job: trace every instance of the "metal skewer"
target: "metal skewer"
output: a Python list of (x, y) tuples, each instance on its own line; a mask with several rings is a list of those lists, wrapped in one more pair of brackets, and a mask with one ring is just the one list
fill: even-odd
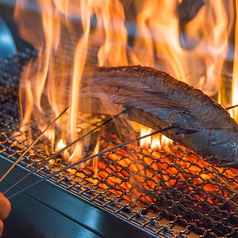
[(50, 123), (39, 135), (27, 148), (21, 155), (10, 167), (2, 176), (0, 179), (0, 182), (7, 176), (16, 165), (16, 164), (20, 162), (21, 160), (34, 145), (42, 138), (44, 134), (48, 129), (50, 127), (67, 111), (69, 107), (66, 108), (52, 121)]
[[(43, 177), (34, 183), (18, 191), (12, 195), (7, 198), (10, 199), (30, 188), (49, 178), (66, 170), (74, 167), (82, 163), (84, 163), (96, 157), (101, 156), (112, 151), (123, 147), (127, 145), (132, 143), (137, 142), (145, 138), (162, 132), (168, 130), (175, 128), (175, 126), (171, 126), (164, 128), (153, 132), (144, 136), (139, 137), (120, 144), (113, 147), (100, 152), (94, 155), (92, 155), (81, 160), (65, 167), (45, 177)], [(64, 148), (62, 149), (65, 149), (71, 146), (78, 141), (78, 139), (68, 145)], [(13, 188), (16, 186), (14, 185), (13, 185), (6, 191), (3, 193), (5, 194)], [(58, 151), (57, 153), (53, 154), (51, 158), (57, 156), (59, 153)], [(61, 153), (63, 152), (61, 149), (60, 153)]]
[(71, 143), (60, 150), (48, 157), (48, 159), (43, 161), (42, 163), (37, 166), (31, 171), (15, 183), (2, 194), (6, 194), (8, 192), (17, 185), (33, 173), (35, 172), (42, 167), (49, 161), (57, 156), (76, 143), (81, 140), (85, 137), (94, 132), (100, 128), (107, 124), (117, 117), (124, 113), (126, 111), (123, 111), (111, 117), (103, 122), (99, 125), (83, 135), (72, 142)]
[(234, 105), (231, 106), (226, 108), (226, 110), (228, 110), (238, 107), (238, 104)]

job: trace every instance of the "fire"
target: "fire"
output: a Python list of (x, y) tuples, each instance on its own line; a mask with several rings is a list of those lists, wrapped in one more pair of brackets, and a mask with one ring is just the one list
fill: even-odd
[[(236, 46), (235, 48), (234, 58), (233, 69), (232, 87), (232, 105), (234, 105), (238, 104), (238, 69), (238, 50)], [(238, 45), (238, 25), (237, 12), (236, 14), (235, 31), (234, 30), (235, 38), (235, 45)], [(235, 118), (238, 122), (238, 110), (236, 109), (234, 109), (233, 114), (233, 118)], [(236, 0), (235, 3), (236, 9), (238, 9), (238, 1)]]
[[(97, 172), (96, 174), (93, 162), (85, 168), (77, 170), (75, 168), (67, 170), (74, 180), (83, 181), (82, 186), (79, 182), (80, 189), (87, 191), (86, 181), (89, 182), (88, 186), (96, 185), (97, 189), (103, 188), (108, 196), (115, 195), (114, 199), (115, 201), (124, 199), (127, 203), (145, 206), (158, 203), (161, 196), (166, 196), (166, 192), (171, 193), (179, 190), (179, 194), (175, 195), (175, 199), (179, 199), (181, 196), (188, 195), (188, 204), (184, 204), (185, 207), (196, 207), (197, 203), (201, 205), (206, 202), (212, 206), (220, 205), (217, 196), (221, 196), (225, 199), (229, 199), (237, 193), (238, 186), (237, 183), (237, 176), (230, 170), (226, 168), (219, 168), (215, 167), (197, 155), (193, 151), (181, 146), (168, 146), (163, 148), (155, 149), (147, 148), (143, 147), (137, 148), (133, 145), (129, 145), (129, 148), (121, 148), (111, 153), (105, 154), (97, 163)], [(112, 140), (101, 141), (101, 147), (111, 148), (118, 144), (123, 143), (118, 139), (113, 142), (114, 135), (109, 133), (109, 136)], [(136, 149), (137, 153), (128, 154), (128, 149), (132, 150)], [(205, 207), (201, 208), (202, 213), (207, 211)], [(232, 209), (232, 207), (228, 207), (225, 209)], [(195, 204), (190, 204), (192, 200)]]
[[(235, 15), (234, 5), (232, 0), (225, 1), (221, 0), (214, 1), (206, 0), (194, 6), (186, 5), (186, 1), (170, 0), (152, 0), (144, 1), (134, 0), (130, 1), (108, 0), (90, 1), (70, 0), (66, 1), (60, 0), (35, 0), (41, 18), (36, 18), (32, 15), (24, 14), (24, 8), (32, 2), (28, 0), (16, 0), (15, 15), (16, 22), (19, 28), (19, 33), (22, 38), (32, 44), (36, 49), (38, 54), (37, 58), (30, 61), (22, 74), (20, 92), (20, 98), (22, 110), (22, 131), (26, 132), (29, 128), (30, 123), (33, 119), (38, 121), (38, 128), (43, 131), (50, 119), (59, 115), (68, 105), (71, 109), (58, 120), (48, 137), (54, 150), (58, 150), (55, 142), (60, 138), (66, 143), (70, 143), (82, 134), (90, 130), (94, 125), (92, 115), (86, 115), (80, 111), (79, 100), (81, 78), (84, 68), (91, 65), (108, 66), (130, 65), (139, 64), (153, 67), (166, 72), (178, 79), (182, 80), (212, 96), (221, 91), (225, 63), (230, 56), (230, 40), (233, 30), (237, 42), (237, 33), (234, 29)], [(84, 149), (92, 138), (88, 138), (83, 142), (77, 144), (66, 156), (69, 160), (74, 161), (82, 158)], [(237, 48), (234, 57), (233, 99), (232, 103), (236, 103), (237, 85)], [(154, 147), (163, 145), (164, 138), (152, 140), (143, 141), (141, 145)], [(65, 39), (72, 45), (73, 52), (70, 56), (65, 53)], [(224, 94), (218, 95), (225, 106), (231, 103), (231, 99), (223, 100)]]
[[(141, 146), (147, 147), (151, 145), (151, 142), (152, 138), (150, 137), (149, 137), (142, 139), (140, 142)], [(143, 136), (151, 133), (153, 131), (149, 128), (147, 128), (142, 126), (141, 130), (139, 131), (141, 132), (140, 136)]]
[[(153, 149), (163, 148), (165, 146), (169, 146), (171, 145), (173, 141), (167, 137), (163, 135), (159, 134), (157, 135), (156, 135), (148, 137), (145, 138), (140, 141), (140, 146), (148, 148), (149, 147)], [(152, 133), (152, 129), (141, 125), (136, 125), (139, 126), (140, 136), (141, 137), (145, 136), (151, 133)]]
[[(60, 139), (58, 143), (56, 145), (56, 149), (54, 150), (58, 151), (65, 147), (66, 145), (64, 141), (62, 140), (64, 139)], [(64, 150), (63, 155), (64, 158), (69, 159), (70, 158), (70, 154), (68, 150)]]

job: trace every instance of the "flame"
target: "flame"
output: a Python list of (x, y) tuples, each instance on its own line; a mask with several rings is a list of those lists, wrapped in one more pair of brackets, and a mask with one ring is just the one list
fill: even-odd
[[(66, 146), (66, 143), (62, 140), (64, 139), (60, 139), (58, 143), (57, 142), (56, 146), (55, 150), (57, 151), (60, 151), (62, 149)], [(70, 154), (68, 150), (64, 150), (63, 154), (62, 154), (65, 159), (69, 159), (70, 158)]]
[(156, 136), (152, 136), (151, 139), (151, 144), (150, 146), (152, 149), (157, 148), (163, 148), (161, 147), (165, 144), (161, 143), (163, 137), (166, 137), (162, 135), (154, 135)]
[[(238, 103), (238, 50), (236, 46), (235, 49), (234, 55), (233, 70), (232, 87), (232, 105), (237, 105)], [(235, 34), (235, 44), (237, 47), (238, 43), (238, 24), (237, 11), (236, 14), (236, 18), (234, 34)], [(235, 108), (232, 113), (233, 118), (237, 120), (238, 122), (238, 112), (237, 108)], [(238, 9), (238, 1), (236, 0), (235, 3), (236, 9)]]
[[(14, 14), (19, 30), (19, 35), (35, 47), (38, 54), (37, 58), (30, 60), (21, 77), (20, 98), (22, 109), (22, 131), (27, 132), (32, 119), (37, 120), (39, 129), (43, 130), (51, 119), (59, 115), (68, 105), (71, 109), (58, 120), (55, 126), (47, 136), (51, 141), (51, 146), (56, 150), (56, 135), (69, 143), (77, 138), (82, 133), (89, 130), (93, 127), (92, 116), (81, 114), (79, 106), (79, 91), (83, 70), (86, 65), (113, 66), (139, 64), (153, 67), (166, 72), (178, 79), (182, 80), (212, 96), (221, 91), (225, 60), (230, 59), (230, 52), (229, 43), (232, 31), (234, 30), (235, 12), (232, 0), (204, 0), (204, 4), (191, 6), (197, 9), (193, 12), (183, 1), (173, 0), (151, 0), (145, 1), (133, 0), (128, 2), (116, 0), (81, 1), (77, 0), (34, 0), (41, 17), (34, 17), (34, 13), (26, 14), (24, 9), (31, 4), (31, 0), (17, 0)], [(67, 156), (72, 162), (81, 158), (86, 144), (91, 138), (87, 138), (86, 142), (77, 143)], [(237, 87), (237, 58), (236, 51), (234, 63), (233, 92), (233, 103), (236, 103)], [(163, 147), (164, 138), (153, 140), (143, 141), (141, 146)], [(66, 51), (66, 40), (71, 46), (73, 53)], [(81, 121), (87, 126), (78, 128)], [(236, 40), (237, 42), (237, 31), (234, 31)], [(187, 16), (184, 12), (192, 13)]]
[(61, 138), (56, 147), (57, 152), (58, 151), (66, 146), (66, 145)]
[[(171, 145), (173, 141), (167, 137), (163, 135), (159, 134), (157, 135), (156, 135), (144, 138), (145, 139), (140, 140), (140, 146), (143, 147), (147, 148), (150, 147), (151, 149), (155, 149), (162, 148), (166, 146), (170, 146)], [(142, 125), (139, 125), (140, 138), (147, 135), (151, 133), (152, 133), (152, 129)], [(137, 126), (138, 128), (138, 125)]]
[[(45, 136), (50, 140), (54, 151), (58, 151), (81, 135), (89, 131), (97, 124), (97, 118), (91, 115), (81, 114), (79, 104), (79, 90), (84, 67), (88, 65), (110, 66), (129, 65), (139, 64), (153, 67), (166, 72), (178, 79), (204, 91), (208, 96), (214, 96), (219, 90), (219, 101), (226, 104), (238, 104), (237, 98), (238, 92), (238, 64), (237, 59), (238, 31), (237, 26), (238, 19), (236, 15), (238, 0), (230, 0), (204, 0), (204, 4), (199, 6), (196, 13), (185, 14), (185, 20), (181, 9), (187, 13), (193, 10), (183, 6), (184, 0), (149, 0), (145, 1), (137, 0), (124, 1), (114, 0), (35, 0), (41, 17), (33, 21), (23, 9), (33, 1), (27, 0), (16, 0), (15, 16), (19, 29), (20, 36), (36, 48), (39, 57), (28, 62), (22, 75), (20, 91), (22, 132), (27, 132), (29, 144), (31, 139), (31, 121), (35, 120), (39, 129), (43, 130), (51, 119), (59, 115), (66, 107), (70, 106), (70, 110), (60, 118)], [(101, 158), (68, 170), (74, 184), (84, 191), (89, 192), (86, 182), (90, 183), (89, 188), (99, 187), (104, 189), (103, 196), (110, 196), (110, 201), (144, 205), (157, 205), (161, 197), (176, 196), (175, 203), (180, 196), (190, 195), (189, 204), (181, 204), (189, 211), (191, 207), (202, 213), (207, 214), (207, 204), (216, 207), (221, 204), (225, 210), (223, 201), (218, 201), (217, 194), (228, 200), (237, 193), (237, 176), (230, 170), (226, 168), (218, 168), (205, 161), (193, 152), (181, 146), (177, 146), (164, 136), (159, 135), (142, 140), (140, 146), (133, 144), (108, 154)], [(64, 151), (63, 157), (71, 163), (87, 156), (86, 148), (93, 139), (96, 145), (90, 152), (96, 154), (103, 148), (111, 148), (122, 142), (116, 135), (111, 138), (102, 140), (89, 137), (72, 148)], [(235, 49), (233, 67), (232, 90), (232, 96), (226, 103), (222, 82), (225, 71), (225, 62), (233, 59), (231, 55), (230, 44), (233, 30), (235, 39)], [(134, 125), (136, 131), (142, 136), (151, 132), (150, 128)], [(54, 159), (49, 162), (59, 168), (65, 165)], [(237, 109), (233, 114), (234, 118), (238, 119)], [(233, 209), (227, 207), (228, 213), (234, 213)], [(72, 49), (65, 47), (70, 42)]]
[[(157, 203), (161, 195), (165, 195), (169, 190), (169, 193), (178, 189), (182, 197), (186, 193), (195, 204), (186, 203), (185, 207), (195, 207), (199, 204), (206, 202), (211, 205), (219, 205), (220, 202), (216, 199), (218, 195), (228, 199), (237, 192), (238, 187), (237, 182), (237, 177), (232, 171), (227, 168), (220, 168), (212, 165), (196, 154), (192, 151), (182, 146), (173, 146), (175, 145), (164, 148), (154, 149), (142, 147), (138, 149), (136, 154), (128, 154), (128, 148), (121, 148), (111, 153), (105, 154), (102, 159), (97, 161), (97, 174), (92, 163), (82, 170), (68, 169), (71, 176), (76, 175), (73, 179), (77, 181), (82, 181), (82, 186), (78, 185), (82, 190), (87, 190), (87, 186), (92, 187), (92, 184), (96, 185), (95, 189), (103, 188), (108, 196), (115, 195), (115, 201), (125, 199), (125, 201), (142, 206), (149, 205), (152, 203)], [(116, 143), (110, 141), (105, 148), (110, 148), (122, 142), (118, 140)], [(201, 208), (201, 212), (207, 212), (206, 208)], [(134, 145), (128, 145), (132, 150), (135, 149)], [(109, 137), (115, 137), (109, 133)], [(57, 161), (51, 163), (57, 165)], [(232, 207), (227, 207), (227, 209), (232, 209)], [(105, 143), (105, 140), (100, 142)], [(178, 198), (175, 194), (175, 199)]]
[[(149, 137), (147, 137), (145, 138), (140, 141), (140, 145), (146, 147), (150, 146), (151, 144), (151, 139), (153, 138)], [(152, 129), (142, 126), (141, 127), (140, 136), (144, 136), (151, 133), (152, 131)]]

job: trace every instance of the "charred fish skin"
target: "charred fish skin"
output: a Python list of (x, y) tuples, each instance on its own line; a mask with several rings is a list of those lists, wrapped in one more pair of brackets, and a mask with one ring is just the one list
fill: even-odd
[(231, 167), (238, 168), (238, 156), (237, 152), (238, 144), (238, 132), (229, 130), (205, 129), (191, 129), (183, 128), (184, 124), (180, 124), (178, 121), (175, 123), (165, 123), (163, 119), (162, 122), (159, 118), (136, 109), (127, 108), (127, 115), (130, 120), (138, 122), (155, 130), (157, 130), (168, 127), (172, 126), (174, 128), (169, 130), (162, 133), (163, 134), (174, 141), (191, 149), (197, 153), (201, 155), (213, 155), (217, 157), (220, 166), (227, 166)]
[(186, 135), (186, 134), (179, 136), (187, 139), (185, 139), (177, 138), (177, 141), (181, 141), (179, 142), (189, 147), (196, 152), (201, 155), (213, 155), (217, 157), (220, 166), (226, 166), (238, 168), (238, 156), (237, 152), (238, 144), (238, 133), (233, 131), (227, 130), (211, 130), (203, 129), (193, 134)]
[(229, 131), (228, 133), (228, 131), (224, 133), (224, 132), (219, 131), (219, 134), (217, 133), (215, 134), (219, 136), (219, 140), (218, 138), (215, 139), (218, 139), (214, 142), (213, 149), (213, 154), (217, 155), (219, 163), (219, 165), (224, 166), (236, 168), (238, 168), (238, 133)]
[[(129, 119), (137, 122), (156, 130), (170, 126), (175, 127), (163, 133), (171, 139), (190, 148), (199, 154), (204, 155), (213, 155), (217, 156), (221, 166), (229, 166), (234, 167), (238, 165), (237, 158), (238, 136), (238, 125), (226, 110), (219, 104), (201, 91), (181, 81), (177, 80), (166, 73), (149, 67), (135, 66), (123, 66), (121, 67), (96, 67), (88, 69), (84, 72), (85, 79), (82, 80), (80, 98), (81, 96), (81, 110), (87, 110), (91, 106), (83, 104), (90, 98), (92, 113), (97, 113), (100, 107), (100, 113), (112, 115), (125, 108)], [(104, 98), (107, 102), (107, 106), (104, 106)]]
[[(110, 88), (110, 95), (116, 104), (116, 96), (120, 103), (128, 104), (126, 105), (144, 109), (148, 111), (159, 110), (170, 110), (172, 111), (170, 120), (175, 121), (181, 120), (185, 128), (191, 129), (192, 128), (197, 129), (205, 128), (214, 129), (214, 127), (227, 129), (238, 130), (238, 124), (231, 118), (229, 113), (219, 104), (199, 90), (195, 89), (187, 84), (172, 77), (168, 74), (153, 68), (138, 66), (129, 66), (125, 67), (98, 67), (94, 73), (94, 77), (93, 82), (95, 86), (101, 84), (106, 87)], [(145, 104), (147, 108), (144, 107)]]

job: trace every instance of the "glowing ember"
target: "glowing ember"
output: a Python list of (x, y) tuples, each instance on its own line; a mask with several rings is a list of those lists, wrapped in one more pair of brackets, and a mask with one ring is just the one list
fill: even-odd
[[(94, 163), (90, 163), (83, 169), (70, 169), (67, 171), (71, 176), (75, 175), (74, 179), (78, 181), (84, 179), (93, 184), (113, 194), (117, 197), (122, 197), (127, 201), (142, 206), (147, 206), (153, 204), (157, 204), (160, 196), (165, 195), (167, 190), (174, 191), (180, 190), (180, 196), (189, 195), (190, 199), (194, 199), (194, 203), (183, 204), (187, 207), (194, 206), (200, 202), (207, 201), (211, 206), (218, 205), (223, 201), (216, 201), (218, 195), (224, 199), (228, 199), (237, 194), (238, 187), (237, 176), (231, 170), (224, 168), (220, 168), (213, 166), (202, 158), (198, 156), (193, 152), (181, 146), (175, 145), (163, 147), (163, 149), (154, 149), (130, 145), (125, 148), (116, 150), (111, 153), (107, 153), (97, 161), (97, 173), (95, 173), (95, 168)], [(122, 142), (111, 133), (110, 139), (105, 140), (101, 140), (101, 149), (110, 148)], [(205, 208), (201, 208), (200, 212), (206, 212)], [(53, 160), (51, 164), (58, 165)], [(132, 152), (136, 150), (136, 154)]]

